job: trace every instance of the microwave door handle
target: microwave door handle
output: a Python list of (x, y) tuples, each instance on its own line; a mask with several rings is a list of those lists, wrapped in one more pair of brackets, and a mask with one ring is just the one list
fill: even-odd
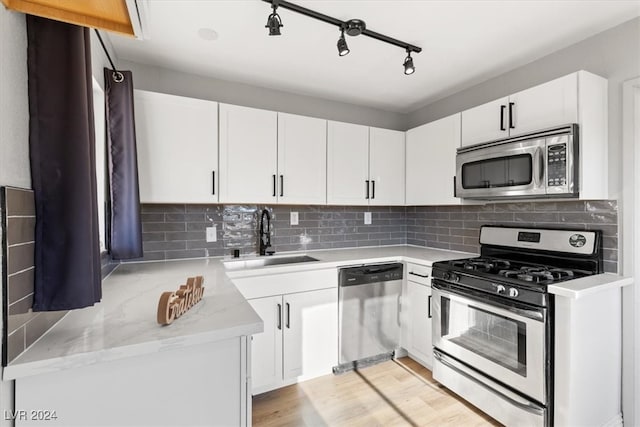
[(541, 147), (537, 147), (534, 154), (534, 168), (533, 175), (534, 183), (536, 188), (540, 188), (541, 184), (544, 179), (544, 156), (543, 151)]

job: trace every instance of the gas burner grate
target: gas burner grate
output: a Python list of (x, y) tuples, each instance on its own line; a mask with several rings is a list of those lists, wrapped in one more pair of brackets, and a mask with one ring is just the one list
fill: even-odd
[(462, 268), (466, 270), (480, 271), (485, 272), (494, 272), (499, 270), (508, 269), (511, 267), (510, 262), (506, 260), (487, 258), (480, 257), (471, 259), (450, 261), (450, 265), (454, 267)]
[(514, 278), (529, 282), (535, 282), (537, 283), (550, 281), (551, 282), (565, 280), (574, 277), (575, 273), (571, 270), (556, 268), (552, 268), (533, 266), (523, 266), (518, 269), (505, 269), (498, 272), (499, 275), (509, 278)]

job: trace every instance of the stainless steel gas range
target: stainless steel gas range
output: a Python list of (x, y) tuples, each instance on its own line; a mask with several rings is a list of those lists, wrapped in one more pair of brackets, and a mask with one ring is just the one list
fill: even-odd
[(547, 292), (547, 285), (602, 272), (601, 231), (561, 230), (483, 226), (480, 231), (481, 257), (433, 263), (432, 293), (433, 297), (433, 337), (434, 353), (433, 376), (438, 381), (499, 421), (507, 425), (549, 426), (553, 424), (553, 351), (554, 297)]

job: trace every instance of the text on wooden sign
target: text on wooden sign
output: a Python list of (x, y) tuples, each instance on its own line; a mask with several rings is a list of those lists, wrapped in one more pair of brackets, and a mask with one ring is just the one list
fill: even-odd
[(177, 318), (181, 316), (202, 299), (205, 288), (202, 285), (204, 280), (202, 276), (188, 277), (186, 285), (181, 285), (179, 289), (175, 292), (163, 292), (159, 301), (157, 315), (157, 322), (162, 325), (169, 325)]

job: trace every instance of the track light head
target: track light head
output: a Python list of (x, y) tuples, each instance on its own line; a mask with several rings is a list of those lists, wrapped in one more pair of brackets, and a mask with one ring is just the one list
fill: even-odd
[(407, 49), (407, 56), (405, 59), (403, 64), (404, 68), (404, 74), (406, 75), (410, 75), (414, 73), (415, 69), (411, 55), (411, 50)]
[(269, 36), (277, 36), (281, 35), (280, 29), (283, 25), (280, 16), (276, 13), (277, 5), (275, 4), (272, 5), (273, 12), (269, 15), (267, 23), (264, 27), (269, 29)]
[(337, 47), (339, 54), (339, 56), (343, 56), (347, 55), (350, 51), (344, 36), (344, 27), (341, 32), (341, 35), (337, 43)]

